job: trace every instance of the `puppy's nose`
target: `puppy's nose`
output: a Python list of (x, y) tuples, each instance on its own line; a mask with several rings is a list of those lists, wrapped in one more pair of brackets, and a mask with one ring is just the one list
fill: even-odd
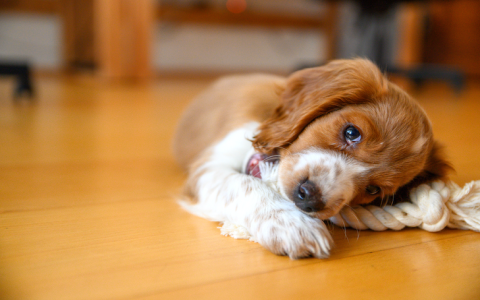
[(294, 195), (294, 202), (297, 207), (306, 212), (316, 212), (321, 210), (326, 206), (322, 200), (322, 196), (321, 192), (314, 183), (310, 181), (303, 182), (305, 183), (300, 183)]

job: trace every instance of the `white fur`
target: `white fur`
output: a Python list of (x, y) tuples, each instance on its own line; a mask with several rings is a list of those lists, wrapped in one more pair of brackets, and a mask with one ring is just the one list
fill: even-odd
[(320, 220), (309, 216), (297, 209), (294, 203), (279, 194), (265, 182), (252, 176), (241, 173), (245, 157), (252, 148), (251, 142), (247, 139), (252, 137), (258, 125), (254, 123), (249, 123), (243, 127), (231, 132), (221, 141), (212, 147), (209, 161), (195, 171), (200, 175), (196, 187), (197, 203), (193, 204), (183, 202), (182, 206), (191, 213), (213, 221), (228, 222), (245, 228), (251, 235), (252, 239), (276, 254), (288, 255), (293, 259), (311, 255), (320, 258), (328, 257), (332, 242), (331, 237), (324, 223)]
[[(336, 207), (341, 210), (344, 204), (351, 200), (355, 192), (355, 183), (354, 179), (359, 176), (368, 171), (369, 169), (365, 164), (334, 151), (325, 150), (323, 149), (314, 148), (297, 154), (298, 157), (294, 169), (296, 171), (307, 169), (309, 176), (309, 180), (315, 183), (321, 191), (326, 203), (326, 207)], [(282, 170), (282, 165), (281, 163), (279, 172), (280, 180), (279, 189), (283, 196), (287, 198), (286, 193), (281, 183), (283, 176), (288, 177), (288, 173)]]

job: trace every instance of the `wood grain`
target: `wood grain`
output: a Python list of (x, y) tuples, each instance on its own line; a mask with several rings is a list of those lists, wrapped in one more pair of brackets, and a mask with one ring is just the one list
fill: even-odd
[(154, 10), (155, 4), (153, 0), (95, 0), (93, 5), (95, 42), (95, 62), (99, 69), (99, 74), (106, 78), (127, 78), (142, 79), (150, 76), (152, 66), (151, 61), (152, 41), (152, 37), (154, 26)]
[[(9, 98), (13, 81), (0, 79), (0, 265), (0, 299), (345, 299), (477, 299), (480, 295), (480, 234), (468, 231), (446, 230), (435, 234), (416, 229), (380, 232), (346, 230), (336, 227), (331, 228), (337, 246), (328, 260), (306, 259), (295, 261), (271, 254), (255, 243), (221, 236), (216, 224), (188, 214), (176, 205), (176, 196), (186, 176), (175, 163), (170, 152), (170, 139), (181, 112), (192, 97), (206, 87), (210, 80), (196, 79), (163, 79), (141, 84), (103, 84), (90, 77), (41, 77), (36, 79), (39, 97), (32, 103), (15, 103)], [(479, 140), (477, 134), (480, 130), (480, 85), (472, 84), (457, 97), (448, 86), (432, 84), (414, 93), (431, 117), (437, 137), (446, 147), (446, 151), (458, 172), (452, 178), (460, 184), (480, 177)]]

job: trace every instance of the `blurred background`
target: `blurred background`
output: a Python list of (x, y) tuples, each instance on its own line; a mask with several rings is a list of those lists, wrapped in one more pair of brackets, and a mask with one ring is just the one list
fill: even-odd
[[(332, 58), (360, 56), (370, 58), (389, 71), (414, 79), (433, 78), (450, 81), (457, 85), (462, 78), (480, 78), (480, 38), (480, 1), (474, 0), (390, 0), (325, 1), (305, 0), (43, 0), (0, 0), (0, 59), (4, 66), (19, 65), (41, 72), (89, 72), (107, 78), (148, 78), (160, 75), (214, 75), (235, 72), (266, 71), (287, 74), (301, 67), (319, 65)], [(12, 70), (3, 68), (4, 73)]]
[(474, 0), (175, 0), (0, 0), (0, 299), (215, 299), (236, 296), (251, 299), (281, 298), (326, 294), (334, 297), (374, 299), (381, 294), (393, 299), (429, 297), (436, 299), (478, 299), (478, 234), (460, 231), (448, 231), (436, 234), (415, 230), (379, 233), (337, 229), (334, 236), (338, 246), (329, 262), (295, 261), (269, 254), (257, 244), (220, 237), (217, 223), (205, 221), (180, 210), (175, 200), (187, 175), (174, 161), (170, 145), (177, 122), (188, 103), (219, 76), (232, 73), (269, 72), (286, 75), (300, 68), (320, 65), (333, 58), (358, 56), (372, 59), (393, 79), (407, 89), (429, 115), (437, 140), (446, 146), (445, 153), (457, 171), (451, 179), (461, 185), (480, 178), (480, 143), (476, 133), (480, 131), (480, 0)]

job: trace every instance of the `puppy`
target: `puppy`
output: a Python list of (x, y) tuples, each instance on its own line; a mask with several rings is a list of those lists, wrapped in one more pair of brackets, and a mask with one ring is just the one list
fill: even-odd
[[(183, 192), (189, 200), (188, 211), (214, 221), (228, 221), (246, 228), (256, 241), (274, 253), (289, 256), (293, 259), (311, 256), (322, 258), (328, 257), (332, 243), (331, 236), (322, 221), (334, 216), (346, 205), (358, 205), (389, 197), (393, 199), (405, 198), (410, 189), (424, 182), (445, 178), (450, 168), (433, 137), (431, 124), (425, 113), (413, 99), (397, 86), (387, 80), (372, 62), (362, 59), (332, 61), (324, 66), (299, 71), (287, 78), (268, 75), (235, 76), (221, 79), (194, 100), (181, 119), (174, 138), (173, 146), (176, 159), (190, 173)], [(242, 169), (248, 169), (261, 159), (278, 162), (278, 193), (257, 177), (242, 173)], [(256, 153), (251, 157), (246, 157), (250, 153)]]

